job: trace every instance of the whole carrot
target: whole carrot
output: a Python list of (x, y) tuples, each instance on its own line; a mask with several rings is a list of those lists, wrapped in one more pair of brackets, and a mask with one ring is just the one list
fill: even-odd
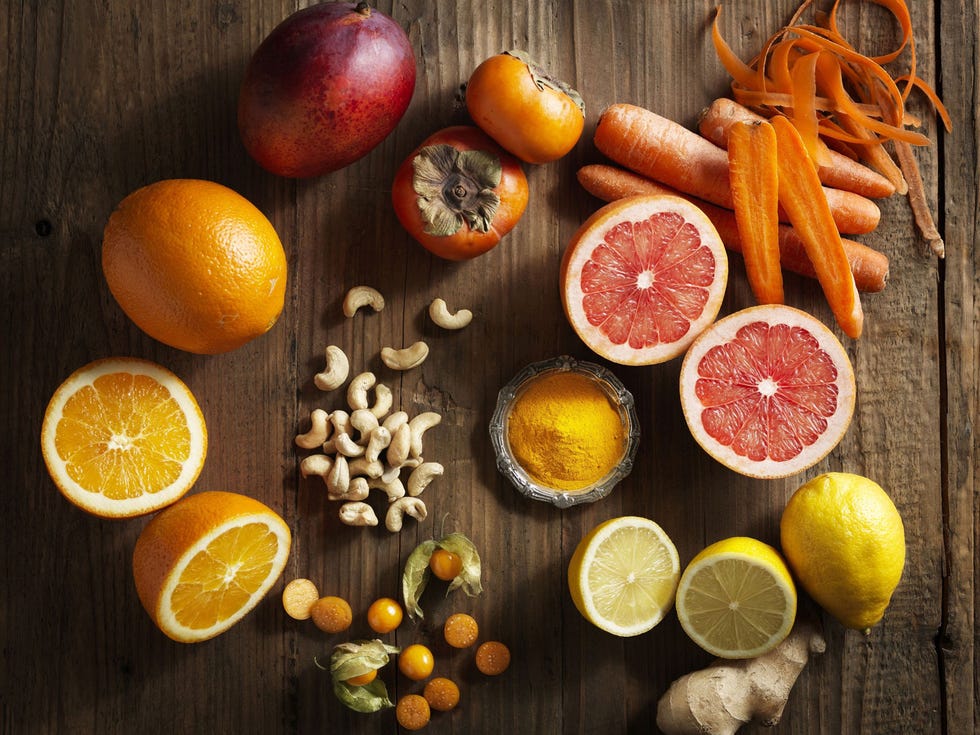
[(776, 158), (776, 140), (772, 125), (765, 121), (735, 123), (730, 130), (728, 156), (735, 217), (743, 247), (742, 251), (749, 283), (759, 304), (783, 304), (783, 287), (778, 238), (778, 174)]
[(860, 337), (863, 327), (863, 311), (854, 279), (827, 201), (823, 195), (818, 176), (799, 133), (788, 118), (775, 115), (771, 123), (776, 133), (779, 199), (803, 242), (829, 305), (839, 325), (848, 336), (854, 339)]
[[(643, 108), (626, 104), (613, 104), (603, 112), (596, 128), (594, 142), (601, 152), (620, 165), (693, 196), (727, 208), (733, 207), (728, 170), (727, 153), (706, 139), (676, 123)], [(824, 191), (839, 232), (854, 234), (870, 232), (880, 221), (880, 211), (873, 201), (851, 192), (828, 188)], [(786, 215), (782, 212), (781, 219), (786, 222)]]
[[(827, 163), (818, 165), (817, 169), (820, 180), (825, 186), (853, 192), (872, 199), (888, 197), (896, 193), (896, 188), (892, 181), (876, 171), (851, 158), (829, 148), (821, 140), (820, 145)], [(757, 122), (767, 119), (729, 98), (718, 98), (702, 111), (699, 117), (698, 128), (701, 135), (722, 148), (727, 148), (730, 129), (737, 122)]]
[[(682, 193), (622, 168), (601, 164), (590, 164), (579, 169), (576, 177), (587, 192), (604, 201), (611, 201), (638, 194), (676, 195), (689, 200), (701, 209), (714, 225), (727, 249), (742, 254), (743, 245), (733, 212)], [(881, 292), (886, 285), (889, 273), (889, 261), (885, 254), (852, 240), (842, 239), (842, 243), (858, 289), (863, 292)], [(803, 243), (793, 228), (786, 225), (779, 225), (780, 266), (785, 270), (810, 278), (816, 278), (816, 272), (806, 253)]]

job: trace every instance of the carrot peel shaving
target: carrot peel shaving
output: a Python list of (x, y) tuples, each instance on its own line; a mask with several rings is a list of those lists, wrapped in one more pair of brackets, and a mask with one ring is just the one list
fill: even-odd
[[(868, 56), (861, 53), (842, 35), (838, 16), (841, 0), (836, 0), (828, 14), (816, 13), (816, 24), (802, 22), (804, 12), (813, 0), (804, 0), (787, 24), (767, 39), (760, 54), (748, 63), (742, 62), (724, 39), (719, 24), (721, 9), (715, 15), (711, 36), (719, 59), (732, 79), (732, 95), (737, 101), (765, 117), (787, 115), (796, 127), (812, 160), (817, 161), (822, 149), (815, 142), (818, 136), (840, 148), (851, 148), (863, 160), (888, 178), (899, 193), (907, 193), (918, 229), (937, 254), (943, 253), (942, 242), (928, 209), (920, 173), (910, 146), (924, 146), (930, 143), (928, 136), (907, 127), (916, 123), (904, 107), (913, 89), (921, 92), (941, 120), (947, 132), (952, 132), (951, 117), (934, 89), (917, 75), (917, 56), (911, 16), (906, 0), (870, 0), (888, 12), (898, 25), (900, 36), (896, 47), (886, 53)], [(908, 72), (894, 76), (884, 66), (908, 56)], [(882, 146), (887, 143), (895, 144), (894, 159)]]

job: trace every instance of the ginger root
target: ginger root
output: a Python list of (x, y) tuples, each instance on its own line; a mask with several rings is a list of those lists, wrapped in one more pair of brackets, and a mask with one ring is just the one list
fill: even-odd
[(779, 721), (793, 685), (806, 664), (811, 653), (822, 653), (827, 648), (818, 624), (810, 620), (798, 621), (788, 637), (773, 650), (754, 659), (738, 660), (717, 659), (705, 669), (687, 674), (674, 682), (658, 702), (657, 725), (667, 735), (732, 735), (744, 724), (754, 720), (773, 727)]

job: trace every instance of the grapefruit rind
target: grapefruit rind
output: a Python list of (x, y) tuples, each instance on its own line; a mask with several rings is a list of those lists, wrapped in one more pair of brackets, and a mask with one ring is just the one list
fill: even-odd
[[(665, 362), (682, 354), (704, 328), (713, 322), (721, 307), (728, 280), (728, 259), (726, 250), (714, 226), (700, 209), (686, 200), (670, 195), (638, 195), (618, 200), (603, 206), (582, 224), (572, 239), (563, 256), (560, 281), (564, 311), (572, 328), (587, 346), (599, 355), (621, 365), (647, 365)], [(701, 245), (708, 248), (714, 261), (714, 271), (711, 283), (704, 288), (707, 296), (699, 316), (693, 319), (681, 318), (690, 322), (688, 330), (681, 338), (642, 347), (612, 341), (598, 328), (589, 322), (583, 304), (582, 275), (596, 248), (604, 243), (606, 235), (621, 223), (641, 223), (661, 213), (675, 213), (697, 228)]]
[[(145, 515), (171, 504), (183, 496), (193, 486), (202, 470), (207, 451), (207, 429), (200, 407), (187, 386), (172, 372), (156, 363), (138, 358), (113, 357), (96, 360), (73, 372), (58, 388), (50, 400), (43, 420), (41, 434), (42, 454), (49, 472), (60, 492), (73, 504), (85, 511), (104, 518), (127, 518)], [(98, 378), (115, 373), (123, 373), (148, 376), (166, 388), (185, 416), (190, 437), (191, 454), (185, 460), (179, 476), (167, 486), (124, 499), (106, 499), (97, 489), (85, 487), (72, 478), (65, 468), (65, 458), (61, 457), (56, 445), (57, 431), (67, 401), (83, 387), (92, 385)]]
[[(855, 379), (852, 365), (843, 346), (830, 329), (812, 315), (795, 308), (783, 305), (760, 305), (741, 310), (719, 320), (702, 332), (689, 348), (681, 367), (680, 376), (680, 394), (682, 409), (692, 435), (699, 445), (711, 456), (722, 464), (743, 475), (759, 479), (778, 479), (803, 472), (825, 458), (841, 441), (850, 423), (856, 400)], [(837, 403), (835, 412), (826, 419), (826, 428), (818, 438), (790, 460), (775, 460), (768, 457), (762, 460), (754, 460), (738, 454), (729, 446), (718, 441), (705, 430), (701, 420), (703, 405), (696, 392), (698, 366), (705, 354), (714, 347), (732, 341), (742, 327), (757, 322), (773, 325), (783, 324), (804, 329), (816, 340), (821, 350), (829, 356), (837, 370)]]

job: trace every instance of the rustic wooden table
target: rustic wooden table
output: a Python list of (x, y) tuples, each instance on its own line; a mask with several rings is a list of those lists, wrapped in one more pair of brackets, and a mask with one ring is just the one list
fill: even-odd
[[(579, 223), (599, 205), (575, 183), (577, 167), (601, 160), (590, 139), (599, 112), (613, 101), (640, 104), (691, 126), (699, 109), (728, 88), (707, 36), (715, 0), (424, 1), (378, 3), (407, 29), (418, 59), (418, 85), (406, 117), (380, 148), (347, 169), (314, 180), (292, 181), (268, 175), (248, 158), (236, 132), (235, 107), (245, 62), (263, 37), (302, 2), (186, 1), (141, 2), (7, 2), (0, 17), (0, 284), (6, 315), (0, 328), (2, 405), (2, 554), (0, 728), (4, 733), (395, 733), (393, 712), (362, 716), (342, 708), (313, 659), (341, 640), (286, 617), (277, 599), (286, 580), (303, 575), (353, 603), (353, 635), (367, 634), (362, 614), (375, 597), (398, 594), (402, 565), (413, 546), (445, 526), (468, 534), (483, 552), (485, 593), (476, 599), (426, 592), (427, 622), (400, 627), (391, 642), (438, 641), (438, 623), (454, 608), (474, 613), (486, 635), (509, 643), (515, 659), (507, 674), (491, 679), (474, 672), (471, 652), (449, 652), (436, 644), (437, 668), (461, 682), (463, 704), (429, 724), (432, 733), (643, 733), (655, 731), (656, 702), (673, 679), (710, 661), (684, 634), (673, 614), (643, 637), (619, 640), (587, 624), (570, 604), (564, 572), (575, 543), (597, 522), (625, 513), (651, 517), (668, 530), (685, 562), (712, 540), (743, 533), (776, 543), (781, 509), (795, 487), (820, 470), (845, 470), (873, 477), (891, 493), (905, 520), (909, 559), (886, 619), (866, 638), (824, 618), (828, 650), (804, 670), (776, 733), (970, 733), (978, 728), (975, 618), (978, 512), (978, 282), (978, 0), (912, 3), (921, 75), (939, 88), (953, 116), (954, 133), (946, 136), (918, 96), (910, 102), (935, 146), (916, 151), (948, 250), (944, 261), (923, 252), (904, 198), (884, 201), (882, 226), (863, 240), (891, 257), (891, 281), (882, 293), (865, 297), (866, 335), (844, 343), (856, 369), (858, 397), (853, 423), (838, 449), (804, 476), (763, 482), (737, 476), (704, 455), (686, 430), (678, 399), (679, 361), (646, 368), (611, 367), (637, 397), (643, 438), (634, 472), (611, 496), (596, 504), (562, 511), (522, 498), (496, 471), (487, 428), (498, 389), (529, 362), (563, 354), (594, 360), (563, 318), (556, 279), (561, 252)], [(144, 520), (113, 522), (92, 518), (65, 502), (47, 476), (37, 442), (44, 408), (55, 387), (76, 367), (109, 354), (144, 356), (175, 370), (199, 397), (212, 443), (197, 489), (229, 489), (258, 497), (285, 515), (295, 537), (286, 572), (267, 599), (234, 629), (204, 644), (179, 645), (160, 634), (138, 603), (129, 560)], [(238, 190), (268, 214), (286, 246), (290, 277), (285, 312), (271, 333), (230, 354), (207, 357), (171, 350), (139, 332), (110, 296), (100, 269), (101, 230), (117, 201), (142, 184), (174, 176), (212, 179)], [(483, 58), (512, 47), (524, 47), (580, 90), (587, 103), (587, 131), (574, 151), (558, 163), (527, 167), (531, 197), (526, 217), (495, 251), (456, 265), (430, 256), (401, 231), (388, 202), (394, 169), (415, 145), (437, 128), (466, 120), (460, 87)], [(444, 414), (429, 450), (448, 470), (429, 491), (430, 519), (399, 534), (341, 526), (319, 483), (300, 479), (293, 438), (314, 407), (334, 408), (310, 381), (331, 342), (345, 347), (356, 369), (375, 369), (410, 413), (432, 408)], [(723, 30), (744, 57), (789, 18), (796, 0), (727, 0)], [(897, 33), (880, 7), (845, 1), (843, 17), (861, 46), (888, 48)], [(396, 375), (380, 365), (378, 349), (422, 338), (433, 348), (422, 368)], [(339, 306), (346, 288), (364, 282), (382, 290), (389, 305), (379, 314), (346, 321)], [(474, 324), (459, 333), (438, 332), (422, 313), (436, 295), (475, 311)], [(788, 301), (833, 324), (815, 281), (788, 277)], [(735, 256), (723, 314), (753, 303), (741, 262)], [(418, 688), (387, 672), (394, 695)]]

